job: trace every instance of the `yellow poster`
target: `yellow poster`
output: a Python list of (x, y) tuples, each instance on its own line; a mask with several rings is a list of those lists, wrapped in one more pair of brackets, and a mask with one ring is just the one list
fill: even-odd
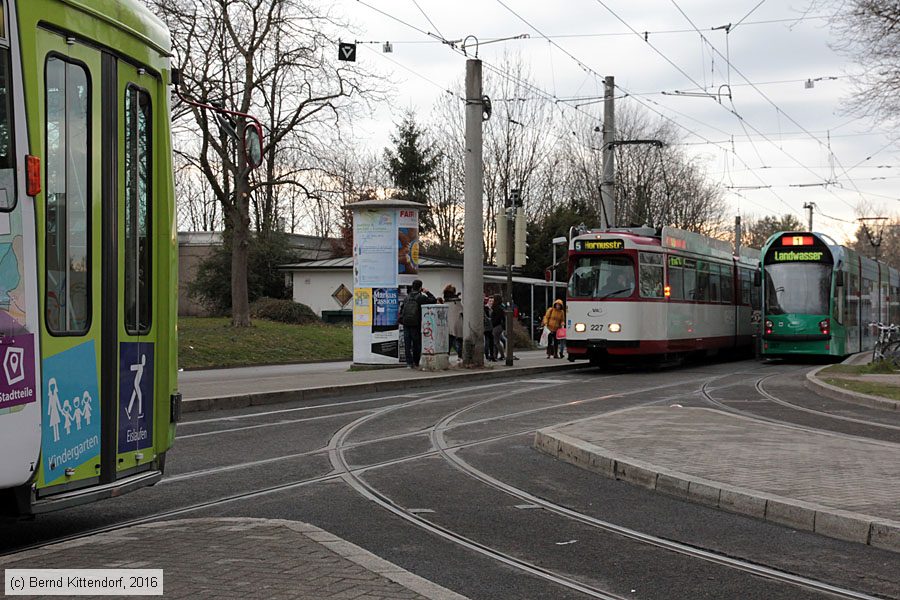
[(353, 322), (354, 326), (359, 326), (363, 327), (372, 325), (372, 288), (354, 288), (353, 311)]

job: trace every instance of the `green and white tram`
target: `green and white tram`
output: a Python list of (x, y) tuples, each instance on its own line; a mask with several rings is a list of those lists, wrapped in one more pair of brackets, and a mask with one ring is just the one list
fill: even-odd
[(173, 437), (181, 399), (177, 392), (176, 319), (177, 252), (169, 122), (170, 39), (165, 26), (136, 0), (0, 0), (0, 340), (0, 510), (4, 514), (34, 514), (112, 496), (159, 481)]
[(887, 265), (862, 256), (850, 249), (840, 245), (821, 233), (801, 232), (780, 232), (770, 237), (762, 251), (762, 355), (769, 356), (814, 355), (839, 357), (874, 348), (875, 336), (869, 323), (876, 321), (900, 323), (900, 273)]

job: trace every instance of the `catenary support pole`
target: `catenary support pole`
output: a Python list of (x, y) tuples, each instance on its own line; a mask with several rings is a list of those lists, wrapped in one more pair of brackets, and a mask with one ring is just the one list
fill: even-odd
[(484, 365), (483, 288), (483, 266), (484, 244), (483, 240), (482, 135), (483, 110), (482, 89), (482, 62), (476, 59), (468, 59), (466, 63), (465, 199), (463, 328), (464, 340), (464, 367), (480, 367)]
[(735, 218), (734, 243), (734, 255), (739, 257), (742, 243), (741, 236), (742, 232), (741, 221), (741, 216), (738, 214)]
[(507, 254), (508, 258), (507, 273), (507, 298), (506, 303), (507, 307), (506, 316), (506, 336), (507, 340), (505, 350), (505, 362), (506, 366), (513, 366), (514, 362), (513, 347), (513, 286), (512, 275), (514, 259), (515, 237), (515, 202), (510, 199), (507, 208)]
[(812, 202), (807, 202), (809, 203), (804, 203), (803, 208), (808, 210), (808, 231), (813, 232), (813, 210), (816, 204)]
[(601, 223), (604, 228), (614, 227), (618, 224), (615, 213), (614, 190), (615, 173), (614, 156), (614, 147), (612, 143), (615, 139), (614, 98), (614, 76), (607, 76), (604, 80), (604, 110), (602, 155), (603, 161), (603, 168), (601, 182)]

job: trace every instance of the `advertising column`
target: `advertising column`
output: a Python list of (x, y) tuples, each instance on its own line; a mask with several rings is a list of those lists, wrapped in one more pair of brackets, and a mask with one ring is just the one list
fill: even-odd
[(392, 207), (372, 207), (358, 208), (353, 207), (353, 283), (354, 287), (353, 308), (353, 361), (358, 364), (395, 364), (398, 358), (397, 293), (396, 247), (397, 209)]

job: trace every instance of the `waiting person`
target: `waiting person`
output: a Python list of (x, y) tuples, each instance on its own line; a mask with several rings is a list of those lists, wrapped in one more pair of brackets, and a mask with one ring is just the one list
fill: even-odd
[(400, 308), (400, 322), (403, 326), (404, 333), (405, 356), (408, 369), (417, 368), (421, 357), (421, 345), (422, 305), (435, 303), (436, 299), (428, 290), (424, 289), (422, 281), (417, 279), (413, 281), (410, 292)]
[(565, 326), (566, 318), (564, 307), (561, 299), (556, 299), (551, 307), (547, 309), (541, 324), (549, 329), (547, 351), (547, 358), (554, 357), (559, 359), (558, 347), (556, 333), (559, 328)]
[(491, 314), (490, 299), (485, 299), (483, 310), (484, 351), (486, 360), (492, 363), (495, 359), (495, 353), (494, 340), (492, 332)]
[[(558, 347), (558, 358), (565, 358), (567, 329), (564, 324), (563, 326), (559, 327), (555, 333), (555, 337)], [(563, 309), (565, 313), (565, 305)]]
[(455, 286), (449, 284), (444, 288), (443, 295), (444, 303), (449, 306), (448, 320), (449, 338), (449, 348), (451, 355), (455, 350), (459, 360), (462, 360), (462, 353), (463, 341), (462, 337), (463, 325), (463, 310), (460, 296), (457, 292)]
[(503, 333), (505, 329), (505, 324), (506, 312), (503, 307), (501, 295), (497, 294), (493, 296), (491, 312), (491, 330), (493, 338), (493, 342), (495, 351), (495, 359), (499, 360), (505, 358), (505, 349), (503, 343)]

